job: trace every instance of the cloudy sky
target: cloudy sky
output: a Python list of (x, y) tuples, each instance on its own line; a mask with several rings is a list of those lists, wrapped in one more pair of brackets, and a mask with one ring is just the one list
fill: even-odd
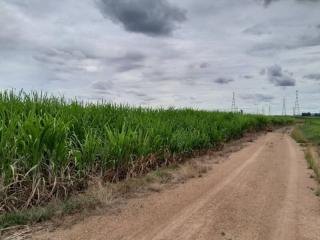
[(247, 112), (267, 111), (270, 104), (272, 113), (281, 113), (283, 96), (287, 99), (287, 111), (291, 114), (295, 96), (295, 91), (299, 89), (301, 109), (305, 111), (320, 111), (320, 1), (314, 0), (160, 0), (0, 0), (0, 89), (10, 89), (41, 90), (52, 94), (92, 101), (102, 99), (118, 103), (147, 106), (158, 106), (191, 107), (210, 110), (231, 108), (232, 92), (236, 93), (236, 105)]

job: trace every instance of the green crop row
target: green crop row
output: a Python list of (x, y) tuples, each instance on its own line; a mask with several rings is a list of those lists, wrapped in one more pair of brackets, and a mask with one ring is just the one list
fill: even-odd
[(223, 113), (193, 110), (189, 109), (149, 109), (109, 104), (86, 104), (75, 101), (67, 101), (62, 98), (49, 97), (45, 94), (35, 93), (28, 94), (21, 92), (17, 94), (11, 91), (0, 92), (0, 212), (37, 204), (50, 199), (53, 195), (57, 196), (67, 195), (73, 189), (80, 190), (85, 187), (86, 181), (90, 175), (112, 176), (116, 178), (126, 174), (130, 166), (152, 157), (160, 164), (172, 156), (181, 156), (199, 150), (216, 147), (232, 139), (240, 138), (247, 130), (259, 130), (269, 125), (286, 124), (292, 120), (288, 118), (245, 115), (234, 113)]

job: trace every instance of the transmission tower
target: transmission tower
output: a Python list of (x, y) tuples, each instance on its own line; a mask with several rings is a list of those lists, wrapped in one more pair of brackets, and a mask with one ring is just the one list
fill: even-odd
[(297, 89), (296, 93), (296, 97), (294, 111), (294, 115), (300, 115), (300, 111), (299, 98), (299, 93)]
[(286, 116), (286, 100), (287, 99), (283, 98), (283, 102), (282, 115), (285, 116)]
[(236, 107), (235, 96), (235, 92), (233, 92), (233, 97), (232, 101), (231, 112), (236, 112), (237, 111)]
[(271, 104), (269, 104), (269, 106), (268, 113), (269, 111), (268, 115), (271, 116)]

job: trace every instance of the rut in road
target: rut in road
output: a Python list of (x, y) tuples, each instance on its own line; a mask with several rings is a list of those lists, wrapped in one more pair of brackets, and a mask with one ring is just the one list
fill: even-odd
[(213, 240), (248, 240), (255, 239), (264, 240), (268, 239), (275, 240), (313, 240), (320, 239), (320, 210), (319, 201), (309, 188), (315, 184), (308, 174), (303, 152), (287, 133), (273, 132), (261, 137), (256, 141), (238, 152), (232, 154), (227, 161), (215, 166), (205, 177), (192, 180), (175, 188), (152, 194), (144, 198), (131, 200), (120, 214), (107, 216), (91, 217), (77, 224), (70, 229), (61, 229), (52, 233), (43, 233), (33, 239), (57, 239), (136, 240), (190, 240), (194, 239)]

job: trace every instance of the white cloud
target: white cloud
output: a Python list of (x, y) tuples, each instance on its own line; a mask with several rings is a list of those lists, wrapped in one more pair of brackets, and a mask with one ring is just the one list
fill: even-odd
[[(220, 1), (166, 0), (163, 10), (178, 9), (187, 13), (182, 24), (178, 21), (171, 25), (169, 21), (167, 31), (160, 31), (162, 37), (151, 37), (138, 31), (133, 31), (124, 25), (112, 22), (102, 13), (95, 0), (82, 0), (49, 1), (33, 0), (28, 1), (4, 0), (0, 2), (0, 88), (35, 89), (64, 94), (68, 97), (80, 96), (85, 99), (105, 99), (118, 102), (149, 106), (185, 106), (212, 109), (216, 108), (229, 109), (233, 90), (240, 96), (236, 103), (249, 111), (254, 111), (253, 98), (273, 104), (273, 110), (280, 112), (282, 95), (294, 99), (294, 89), (299, 89), (301, 93), (302, 106), (313, 97), (315, 102), (320, 102), (319, 96), (313, 93), (320, 91), (319, 81), (314, 81), (320, 62), (320, 54), (319, 1), (301, 1), (279, 0), (264, 7), (264, 0), (228, 0)], [(276, 65), (281, 66), (280, 76), (275, 76), (266, 70), (266, 75), (259, 74), (260, 70)], [(232, 84), (217, 84), (213, 81), (225, 76), (229, 76), (222, 79), (233, 80)], [(278, 86), (288, 84), (296, 87), (283, 89)], [(162, 15), (154, 21), (163, 20)]]

